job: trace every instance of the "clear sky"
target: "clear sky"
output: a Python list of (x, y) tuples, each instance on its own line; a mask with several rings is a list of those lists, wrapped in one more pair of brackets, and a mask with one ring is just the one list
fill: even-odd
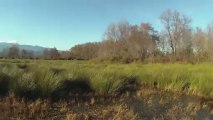
[(100, 41), (107, 26), (112, 22), (127, 21), (133, 24), (138, 24), (142, 22), (148, 22), (152, 24), (156, 29), (161, 30), (161, 24), (159, 20), (159, 17), (162, 12), (168, 9), (175, 10), (182, 12), (192, 18), (193, 22), (193, 26), (199, 26), (205, 28), (207, 24), (213, 20), (213, 0), (0, 0), (0, 41), (11, 42), (17, 42), (20, 44), (25, 44), (38, 45), (46, 47), (56, 47), (61, 50), (68, 49), (77, 44), (83, 43), (87, 42)]

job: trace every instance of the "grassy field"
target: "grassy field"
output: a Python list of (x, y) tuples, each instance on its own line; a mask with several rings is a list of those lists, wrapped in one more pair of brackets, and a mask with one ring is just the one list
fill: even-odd
[[(207, 110), (202, 107), (206, 104), (201, 104), (198, 99), (202, 97), (210, 99), (213, 97), (213, 63), (188, 64), (184, 63), (166, 64), (144, 64), (134, 63), (130, 64), (106, 63), (97, 63), (89, 61), (85, 61), (35, 60), (2, 60), (0, 62), (0, 109), (5, 112), (1, 114), (11, 116), (17, 119), (14, 115), (20, 116), (19, 114), (22, 112), (20, 119), (31, 119), (33, 116), (42, 119), (53, 118), (52, 114), (62, 115), (62, 118), (77, 119), (83, 115), (85, 120), (91, 115), (97, 119), (112, 119), (119, 120), (128, 112), (125, 117), (133, 119), (139, 119), (143, 118), (148, 119), (165, 119), (165, 117), (171, 119), (180, 117), (176, 112), (194, 114), (192, 115), (182, 114), (180, 119), (200, 117), (202, 118), (203, 111), (209, 111), (204, 113), (208, 116), (210, 113), (213, 114), (212, 108)], [(36, 106), (39, 108), (35, 114), (28, 116), (27, 111), (35, 112)], [(9, 106), (13, 114), (7, 112), (6, 108), (1, 106)], [(44, 113), (48, 111), (54, 111), (56, 108), (58, 112)], [(65, 109), (64, 114), (60, 113), (61, 109)], [(66, 107), (72, 105), (72, 109)], [(138, 106), (145, 107), (142, 109), (138, 107)], [(53, 104), (52, 102), (56, 102), (58, 104)], [(99, 111), (97, 114), (93, 111)], [(190, 101), (186, 105), (186, 101)], [(171, 116), (169, 116), (168, 112), (170, 112)], [(20, 105), (17, 108), (16, 104)], [(106, 111), (109, 111), (104, 115)]]
[[(64, 81), (73, 81), (78, 80), (86, 82), (87, 86), (96, 93), (104, 94), (105, 93), (114, 93), (121, 86), (122, 82), (127, 81), (133, 80), (141, 84), (152, 86), (162, 89), (166, 90), (177, 91), (183, 91), (190, 94), (209, 97), (213, 97), (213, 63), (189, 64), (180, 63), (172, 64), (120, 64), (96, 63), (85, 61), (57, 61), (35, 60), (0, 60), (0, 86), (4, 86), (6, 91), (16, 94), (23, 89), (36, 89), (40, 91), (40, 95), (44, 97), (49, 95)], [(10, 82), (3, 81), (4, 78), (9, 79)], [(8, 88), (6, 88), (6, 84), (8, 84)]]

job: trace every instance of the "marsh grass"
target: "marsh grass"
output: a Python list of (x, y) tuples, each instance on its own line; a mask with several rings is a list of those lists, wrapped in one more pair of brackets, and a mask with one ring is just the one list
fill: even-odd
[(39, 91), (37, 89), (37, 85), (35, 81), (35, 79), (33, 73), (23, 73), (23, 74), (19, 76), (19, 77), (18, 79), (17, 77), (15, 81), (15, 77), (12, 82), (11, 90), (10, 92), (14, 93), (16, 96), (29, 98), (30, 99), (34, 99), (38, 97), (39, 95)]
[[(43, 60), (11, 60), (5, 61), (0, 60), (0, 75), (7, 76), (7, 78), (1, 78), (1, 86), (7, 86), (9, 82), (9, 92), (13, 92), (17, 96), (26, 96), (31, 94), (42, 98), (46, 98), (52, 96), (52, 93), (60, 88), (65, 90), (65, 93), (72, 91), (71, 89), (78, 83), (72, 82), (80, 80), (83, 86), (84, 83), (88, 88), (92, 89), (94, 93), (101, 94), (114, 94), (119, 91), (119, 92), (123, 91), (120, 89), (131, 91), (137, 91), (139, 84), (145, 84), (154, 87), (166, 90), (173, 91), (179, 91), (191, 94), (203, 96), (213, 97), (213, 63), (187, 64), (183, 63), (165, 64), (141, 64), (137, 63), (127, 64), (122, 64), (96, 63), (88, 61), (63, 61), (57, 60), (53, 61)], [(79, 89), (83, 88), (79, 84)], [(70, 90), (66, 89), (64, 88), (70, 88)], [(86, 80), (82, 82), (81, 80)]]
[[(141, 64), (137, 63), (129, 64), (120, 64), (98, 63), (87, 61), (59, 61), (37, 60), (4, 60), (0, 60), (0, 118), (4, 119), (8, 118), (15, 119), (72, 119), (76, 120), (81, 119), (110, 119), (114, 120), (155, 119), (195, 119), (198, 117), (205, 118), (203, 114), (211, 119), (212, 111), (208, 111), (210, 104), (207, 99), (203, 102), (200, 102), (200, 97), (182, 94), (182, 92), (189, 94), (204, 96), (209, 98), (213, 97), (213, 64), (209, 63), (195, 64), (176, 63), (172, 64)], [(134, 95), (132, 97), (128, 95)]]

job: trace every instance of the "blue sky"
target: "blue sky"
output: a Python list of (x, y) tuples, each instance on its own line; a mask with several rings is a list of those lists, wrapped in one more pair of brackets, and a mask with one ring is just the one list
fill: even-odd
[(127, 21), (133, 24), (138, 24), (142, 22), (148, 22), (152, 24), (156, 29), (161, 30), (162, 27), (159, 18), (160, 14), (164, 11), (168, 9), (177, 10), (187, 15), (192, 18), (193, 22), (192, 23), (193, 26), (199, 26), (205, 28), (207, 24), (213, 20), (213, 1), (211, 0), (0, 0), (0, 41), (11, 42), (17, 42), (20, 44), (25, 44), (38, 45), (48, 47), (56, 47), (61, 50), (69, 49), (74, 45), (87, 42), (100, 41), (107, 26), (112, 22)]

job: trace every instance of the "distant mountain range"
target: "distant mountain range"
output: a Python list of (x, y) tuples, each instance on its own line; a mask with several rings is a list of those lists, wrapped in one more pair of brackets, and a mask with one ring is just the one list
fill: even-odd
[(28, 51), (33, 51), (34, 53), (34, 55), (41, 55), (46, 48), (44, 47), (39, 46), (25, 45), (21, 45), (16, 43), (12, 43), (0, 42), (0, 52), (2, 52), (4, 48), (5, 49), (10, 48), (10, 47), (15, 45), (16, 46), (20, 49), (22, 49), (20, 50), (24, 49)]

